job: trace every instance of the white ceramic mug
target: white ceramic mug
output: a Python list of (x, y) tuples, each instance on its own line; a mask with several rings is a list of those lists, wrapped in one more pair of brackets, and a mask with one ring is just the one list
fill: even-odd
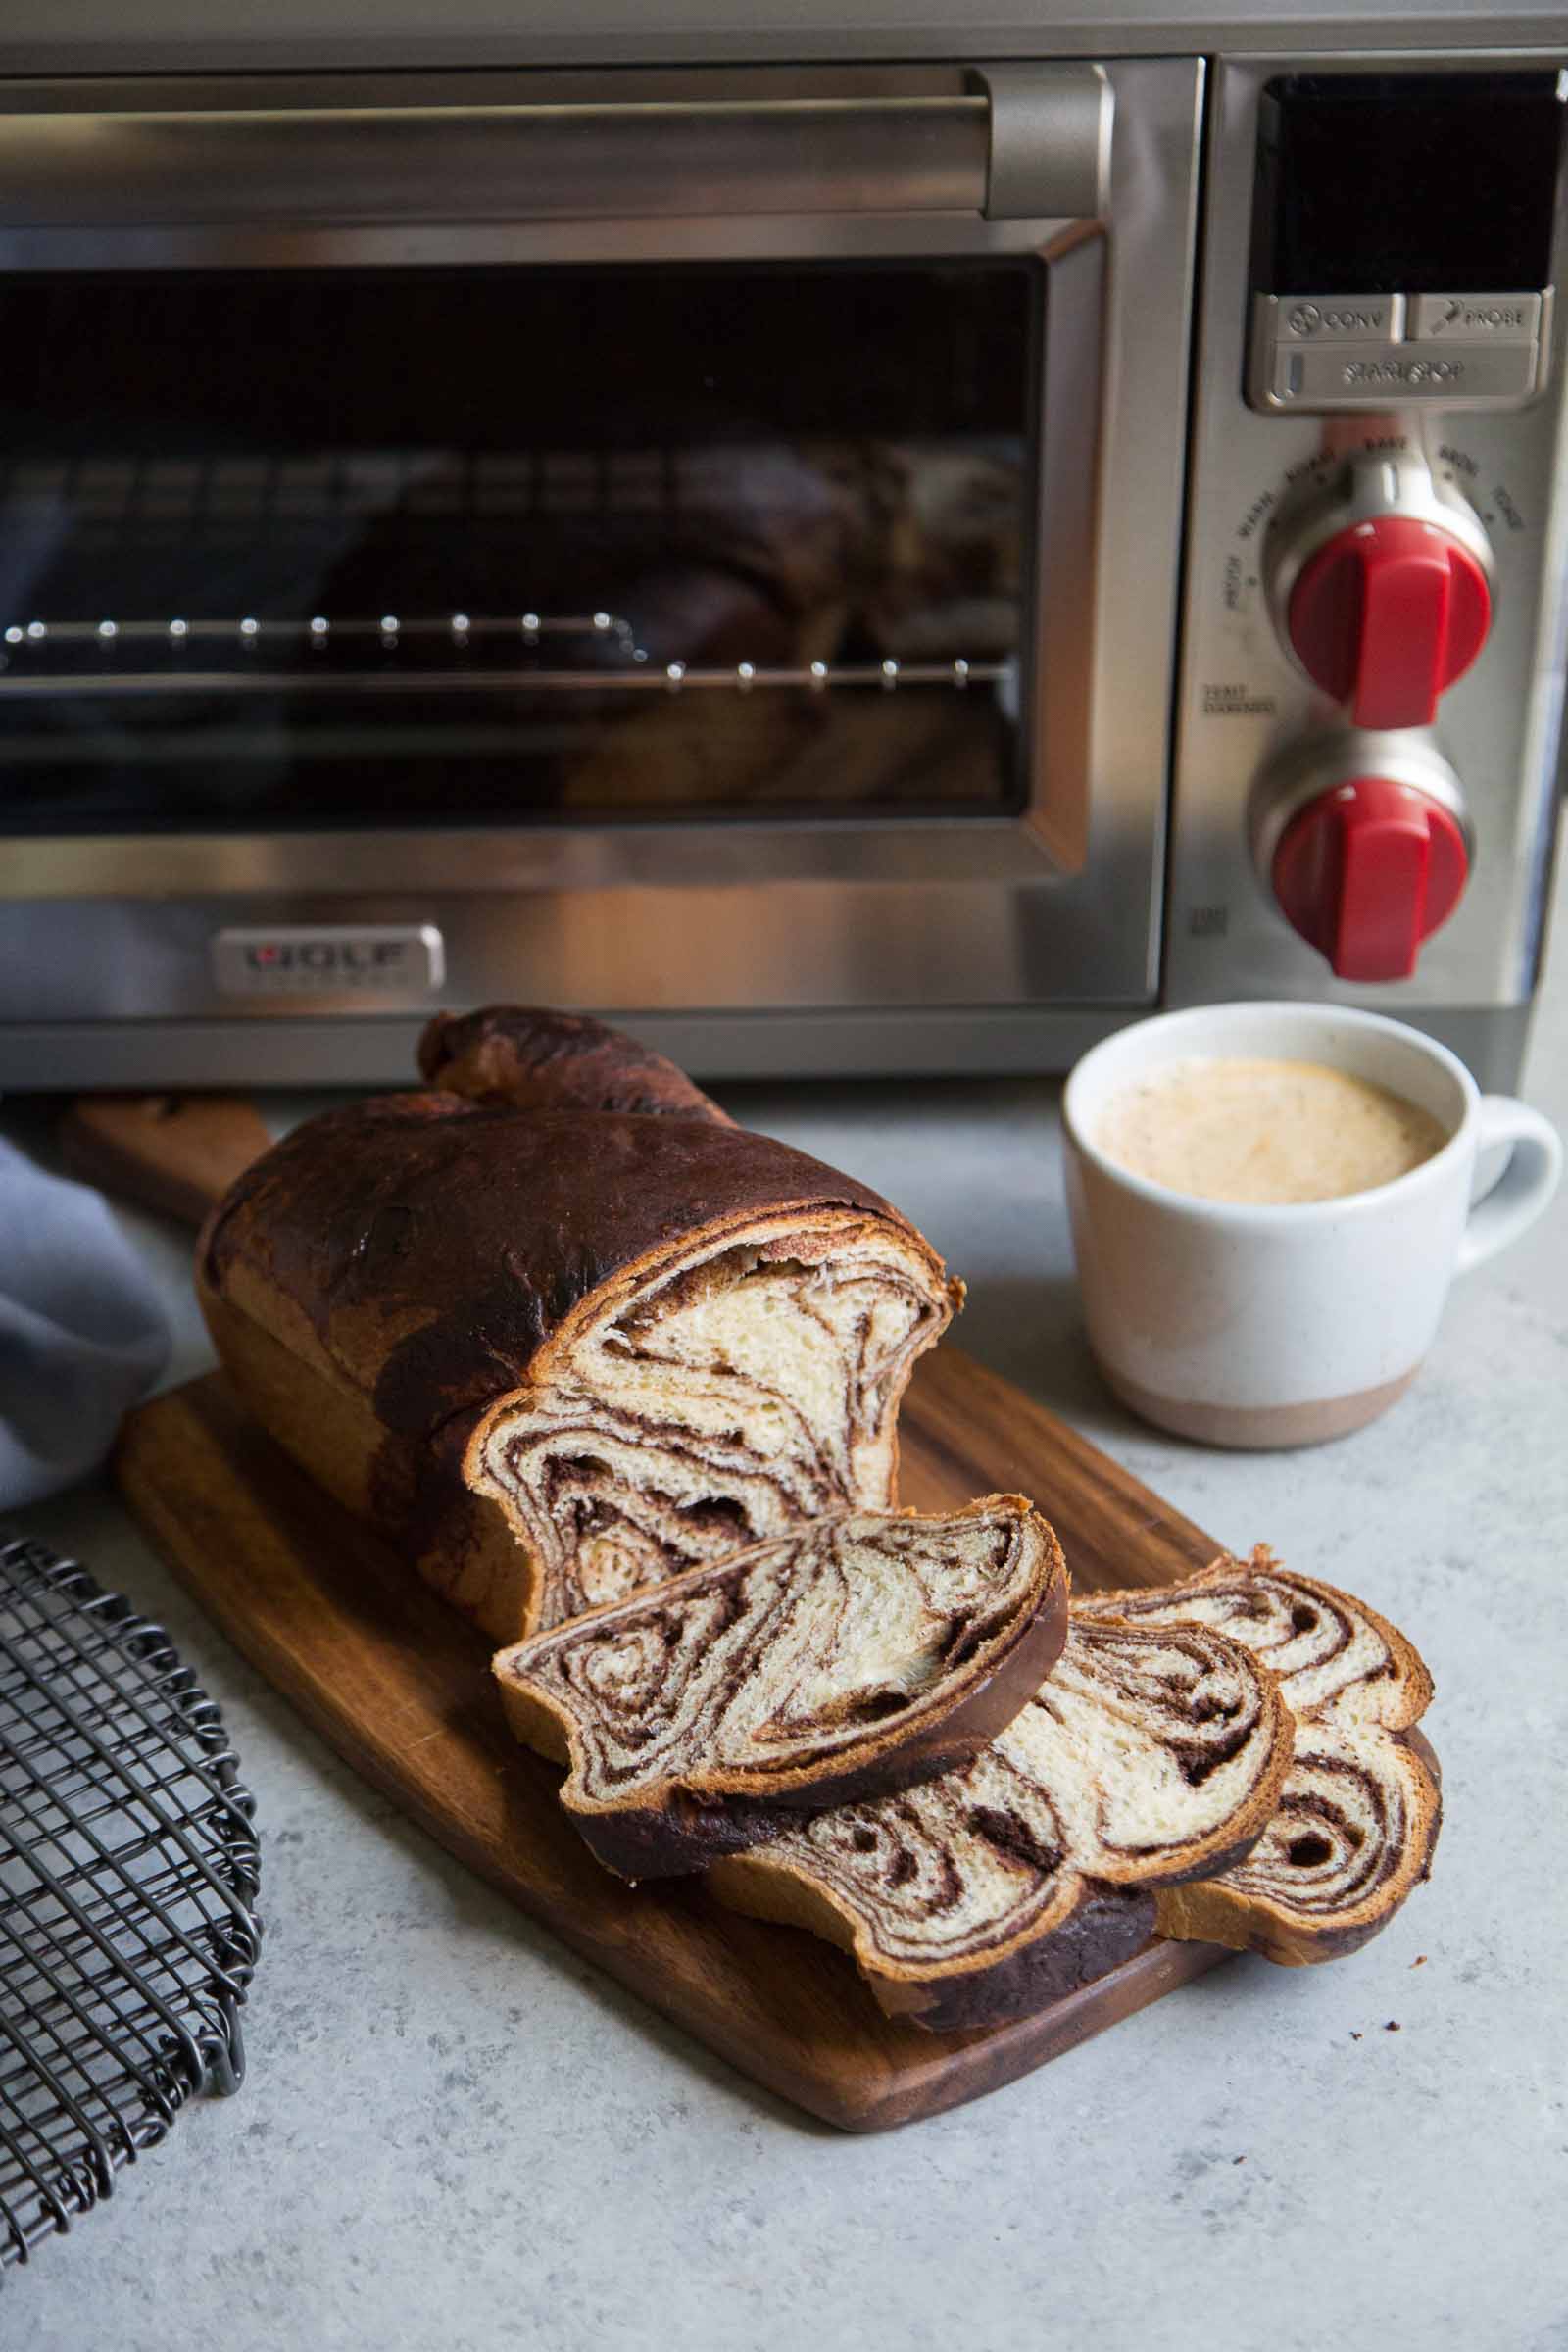
[[(1251, 1447), (1313, 1444), (1360, 1427), (1395, 1401), (1413, 1378), (1436, 1331), (1450, 1280), (1514, 1240), (1544, 1210), (1559, 1182), (1563, 1145), (1546, 1119), (1512, 1098), (1481, 1095), (1465, 1066), (1442, 1045), (1382, 1014), (1298, 1003), (1239, 1003), (1158, 1016), (1113, 1035), (1079, 1061), (1064, 1090), (1067, 1196), (1090, 1345), (1111, 1389), (1144, 1418), (1203, 1443)], [(1387, 1185), (1349, 1196), (1296, 1204), (1255, 1206), (1189, 1197), (1126, 1171), (1100, 1152), (1094, 1138), (1110, 1098), (1169, 1063), (1223, 1056), (1322, 1062), (1388, 1088), (1435, 1116), (1449, 1138), (1433, 1157)], [(1497, 1183), (1472, 1206), (1478, 1152), (1510, 1145), (1509, 1163)]]

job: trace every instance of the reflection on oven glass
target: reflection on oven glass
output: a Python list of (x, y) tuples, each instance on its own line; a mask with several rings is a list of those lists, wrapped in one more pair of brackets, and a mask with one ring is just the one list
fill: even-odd
[(0, 798), (14, 827), (499, 820), (1010, 809), (1018, 804), (1018, 671), (1032, 567), (1029, 407), (1041, 291), (1028, 265), (379, 275), (0, 282), (0, 333), (27, 358), (0, 397)]

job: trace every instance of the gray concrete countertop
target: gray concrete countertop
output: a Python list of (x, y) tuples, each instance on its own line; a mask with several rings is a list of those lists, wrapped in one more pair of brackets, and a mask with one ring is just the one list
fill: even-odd
[[(1405, 1626), (1434, 1666), (1448, 1815), (1435, 1880), (1367, 1952), (1335, 1967), (1289, 1973), (1244, 1958), (986, 2101), (882, 2138), (844, 2139), (756, 2090), (567, 1954), (341, 1766), (183, 1597), (106, 1489), (75, 1492), (24, 1519), (167, 1625), (224, 1711), (259, 1808), (266, 1938), (246, 2027), (251, 2074), (236, 2099), (202, 2101), (65, 2241), (48, 2241), (0, 2297), (0, 2340), (36, 2352), (177, 2352), (207, 2344), (231, 2352), (472, 2352), (538, 2344), (556, 2352), (683, 2352), (1119, 2346), (1317, 2352), (1334, 2342), (1540, 2352), (1568, 2344), (1563, 1952), (1567, 1939), (1564, 1540), (1568, 1533), (1568, 1196), (1514, 1251), (1455, 1289), (1436, 1350), (1410, 1396), (1379, 1424), (1323, 1451), (1232, 1457), (1162, 1440), (1111, 1405), (1087, 1360), (1075, 1314), (1052, 1083), (729, 1090), (737, 1112), (882, 1187), (920, 1222), (972, 1286), (961, 1342), (1073, 1421), (1230, 1544), (1267, 1538), (1295, 1564), (1347, 1583)], [(1568, 922), (1562, 921), (1525, 1091), (1568, 1127)], [(179, 1373), (206, 1361), (178, 1236), (133, 1218), (180, 1314)]]

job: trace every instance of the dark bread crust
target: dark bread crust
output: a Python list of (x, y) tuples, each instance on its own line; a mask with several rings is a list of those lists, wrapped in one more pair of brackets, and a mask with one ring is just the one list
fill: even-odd
[(431, 1086), (488, 1104), (525, 1108), (581, 1108), (705, 1119), (726, 1127), (734, 1123), (675, 1063), (594, 1018), (546, 1008), (492, 1005), (459, 1016), (438, 1013), (423, 1032), (418, 1049), (419, 1071)]
[[(730, 1774), (734, 1787), (703, 1790), (662, 1783), (618, 1805), (563, 1800), (572, 1825), (603, 1866), (629, 1880), (687, 1874), (766, 1841), (793, 1817), (884, 1796), (968, 1764), (1032, 1699), (1064, 1646), (1068, 1621), (1068, 1574), (1058, 1540), (1023, 1496), (992, 1494), (967, 1505), (955, 1519), (1015, 1512), (1043, 1546), (1032, 1598), (980, 1672), (972, 1673), (956, 1701), (913, 1724), (866, 1734), (849, 1759), (821, 1768), (808, 1763), (768, 1773), (765, 1792), (755, 1793), (760, 1774)], [(548, 1687), (526, 1679), (529, 1645), (498, 1654), (493, 1666), (510, 1722), (518, 1739), (549, 1756), (572, 1755), (575, 1718), (568, 1704)], [(700, 1569), (570, 1620), (573, 1632), (625, 1611), (641, 1612), (703, 1591), (746, 1564), (743, 1551), (717, 1569)]]
[(1154, 1900), (1146, 1889), (1087, 1882), (1072, 1911), (1051, 1934), (1008, 1954), (977, 1979), (935, 1976), (922, 1981), (877, 1976), (870, 1981), (880, 2006), (890, 2015), (906, 2014), (933, 2033), (991, 2027), (1036, 2014), (1123, 1965), (1148, 1945), (1154, 1929)]
[(515, 1109), (435, 1093), (379, 1098), (309, 1120), (245, 1172), (208, 1221), (197, 1259), (205, 1285), (291, 1345), (304, 1327), (336, 1376), (371, 1399), (378, 1420), (399, 1435), (427, 1438), (455, 1414), (485, 1405), (531, 1379), (540, 1349), (604, 1284), (654, 1266), (668, 1250), (766, 1215), (848, 1207), (915, 1239), (912, 1228), (876, 1194), (785, 1145), (728, 1124), (649, 1114)]
[[(372, 1522), (426, 1578), (499, 1642), (516, 1640), (533, 1622), (538, 1578), (497, 1504), (471, 1491), (469, 1447), (488, 1408), (542, 1377), (548, 1347), (610, 1281), (633, 1282), (667, 1256), (763, 1217), (832, 1212), (899, 1230), (944, 1281), (938, 1256), (877, 1194), (787, 1146), (734, 1126), (670, 1065), (594, 1022), (492, 1011), (431, 1027), (423, 1049), (444, 1089), (370, 1099), (307, 1122), (250, 1167), (213, 1211), (197, 1247), (197, 1291), (220, 1356), (263, 1424), (313, 1476)], [(593, 1101), (533, 1109), (514, 1099), (529, 1066), (538, 1092), (593, 1097)], [(601, 1099), (612, 1093), (659, 1096), (662, 1109), (600, 1109)], [(450, 1088), (492, 1081), (513, 1094), (483, 1102)]]
[(399, 1438), (380, 1427), (366, 1396), (207, 1289), (199, 1290), (202, 1308), (223, 1366), (258, 1423), (318, 1486), (384, 1535), (398, 1557), (414, 1565), (440, 1594), (497, 1640), (513, 1640), (532, 1622), (539, 1582), (532, 1554), (519, 1544), (499, 1504), (469, 1491), (463, 1474), (464, 1455), (476, 1414), (458, 1415), (429, 1441)]
[(1147, 1946), (1154, 1930), (1155, 1901), (1148, 1889), (1080, 1880), (1038, 1931), (996, 1957), (982, 1969), (892, 1970), (858, 1945), (853, 1916), (828, 1897), (808, 1875), (778, 1864), (763, 1851), (720, 1860), (708, 1882), (726, 1906), (760, 1919), (806, 1930), (854, 1957), (880, 2009), (889, 2016), (906, 2016), (925, 2030), (940, 2033), (985, 2029), (1030, 2016), (1122, 1965)]

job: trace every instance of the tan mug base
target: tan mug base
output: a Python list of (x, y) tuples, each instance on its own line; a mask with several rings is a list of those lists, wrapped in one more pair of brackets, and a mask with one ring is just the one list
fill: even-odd
[(1130, 1409), (1149, 1422), (1200, 1444), (1235, 1449), (1282, 1449), (1321, 1444), (1345, 1436), (1374, 1420), (1401, 1396), (1414, 1378), (1418, 1364), (1395, 1380), (1367, 1390), (1336, 1397), (1287, 1405), (1257, 1407), (1215, 1405), (1159, 1396), (1114, 1372), (1097, 1355), (1096, 1361), (1107, 1386)]

